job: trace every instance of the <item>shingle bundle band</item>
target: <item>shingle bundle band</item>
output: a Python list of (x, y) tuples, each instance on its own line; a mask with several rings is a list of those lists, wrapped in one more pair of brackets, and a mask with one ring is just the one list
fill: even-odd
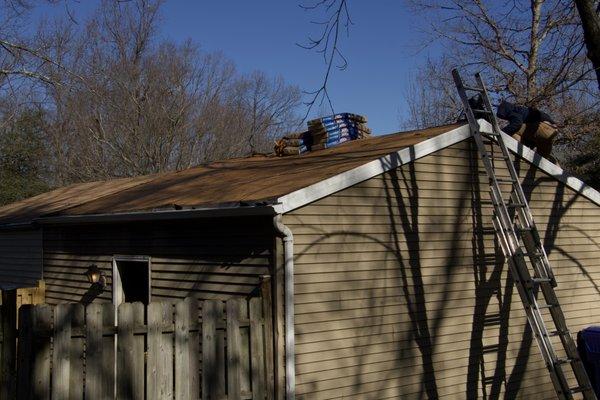
[(332, 147), (348, 141), (366, 138), (371, 135), (371, 131), (366, 125), (367, 119), (363, 116), (350, 113), (341, 113), (309, 121), (307, 122), (308, 130), (287, 135), (275, 143), (275, 152), (278, 156), (295, 155), (311, 151), (319, 150)]

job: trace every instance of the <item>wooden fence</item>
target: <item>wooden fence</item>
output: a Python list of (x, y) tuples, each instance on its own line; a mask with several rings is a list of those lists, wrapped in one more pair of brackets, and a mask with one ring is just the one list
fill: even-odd
[(273, 399), (273, 365), (271, 315), (269, 303), (257, 297), (249, 300), (207, 301), (199, 302), (191, 297), (175, 304), (153, 302), (146, 307), (140, 303), (124, 303), (119, 306), (116, 319), (113, 304), (91, 304), (86, 307), (76, 304), (22, 306), (19, 311), (19, 331), (17, 359), (17, 399), (182, 399), (226, 400), (243, 399)]
[(16, 347), (17, 317), (17, 310), (21, 305), (28, 304), (40, 304), (44, 302), (45, 298), (45, 285), (43, 281), (39, 281), (37, 287), (16, 289), (1, 291), (2, 303), (0, 306), (0, 400), (12, 400), (15, 398), (16, 386)]

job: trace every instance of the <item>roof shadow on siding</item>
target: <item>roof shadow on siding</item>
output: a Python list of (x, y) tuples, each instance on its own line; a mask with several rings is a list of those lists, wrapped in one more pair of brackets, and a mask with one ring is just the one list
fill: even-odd
[[(262, 276), (270, 273), (272, 253), (272, 218), (248, 217), (243, 218), (179, 221), (141, 222), (121, 224), (73, 225), (46, 228), (44, 249), (45, 271), (51, 273), (52, 278), (47, 278), (48, 285), (52, 290), (67, 291), (72, 300), (86, 304), (111, 291), (112, 256), (148, 256), (151, 260), (152, 301), (182, 299), (188, 296), (204, 299), (225, 299), (235, 296), (247, 296), (255, 290)], [(110, 277), (105, 292), (95, 290), (88, 285), (84, 273), (88, 266), (94, 263)], [(62, 288), (68, 284), (65, 278), (78, 279), (76, 287)], [(65, 263), (71, 270), (64, 268)]]

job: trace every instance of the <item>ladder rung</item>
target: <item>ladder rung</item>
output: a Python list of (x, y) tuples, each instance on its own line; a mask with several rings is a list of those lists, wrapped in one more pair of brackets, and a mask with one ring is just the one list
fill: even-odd
[(511, 178), (496, 178), (496, 181), (502, 183), (518, 183), (516, 182), (518, 181)]
[(553, 281), (549, 278), (531, 278), (531, 282), (538, 284), (541, 283), (549, 283)]
[(485, 137), (499, 137), (500, 135), (499, 133), (495, 132), (480, 132), (481, 135)]
[(570, 335), (570, 331), (566, 330), (567, 331), (562, 331), (556, 330), (558, 331), (553, 331), (549, 332), (549, 336), (559, 336)]
[(580, 387), (570, 388), (569, 387), (569, 392), (572, 394), (580, 393), (589, 389), (591, 388), (588, 386), (578, 386)]
[[(533, 257), (540, 258), (543, 256), (541, 252), (537, 253), (531, 253), (533, 254), (527, 253), (523, 253), (523, 256), (529, 257)], [(547, 279), (545, 278), (539, 278), (540, 279)], [(539, 279), (537, 278), (535, 278), (535, 279)]]
[(559, 358), (556, 360), (556, 364), (558, 365), (570, 363), (580, 360), (577, 358)]
[(511, 204), (506, 204), (504, 205), (508, 208), (520, 208), (518, 207), (524, 208), (525, 206), (524, 204), (516, 203), (509, 203)]
[(537, 308), (540, 309), (548, 309), (553, 307), (557, 307), (559, 305), (557, 304), (549, 304), (539, 305), (538, 303)]
[(530, 227), (521, 227), (517, 228), (518, 231), (525, 232), (530, 232), (534, 231), (534, 228)]
[(477, 109), (473, 109), (471, 110), (475, 113), (483, 113), (492, 115), (493, 113), (492, 111)]

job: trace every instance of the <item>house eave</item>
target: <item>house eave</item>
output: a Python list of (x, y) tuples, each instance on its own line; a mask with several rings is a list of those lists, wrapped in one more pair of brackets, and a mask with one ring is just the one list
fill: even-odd
[[(529, 148), (525, 146), (507, 134), (502, 133), (506, 145), (509, 150), (523, 159), (527, 161), (541, 170), (564, 184), (571, 189), (600, 206), (600, 192), (579, 179), (563, 170), (562, 168), (548, 160)], [(481, 132), (492, 132), (492, 125), (483, 119), (479, 120)]]
[(179, 220), (186, 219), (231, 217), (242, 216), (274, 216), (276, 213), (272, 206), (268, 205), (261, 205), (257, 206), (217, 207), (188, 209), (178, 210), (162, 210), (116, 213), (89, 214), (81, 215), (62, 215), (43, 217), (37, 218), (29, 222), (0, 225), (0, 229), (23, 229), (42, 226), (57, 225), (65, 225), (99, 223), (113, 223), (134, 222), (157, 221)]

